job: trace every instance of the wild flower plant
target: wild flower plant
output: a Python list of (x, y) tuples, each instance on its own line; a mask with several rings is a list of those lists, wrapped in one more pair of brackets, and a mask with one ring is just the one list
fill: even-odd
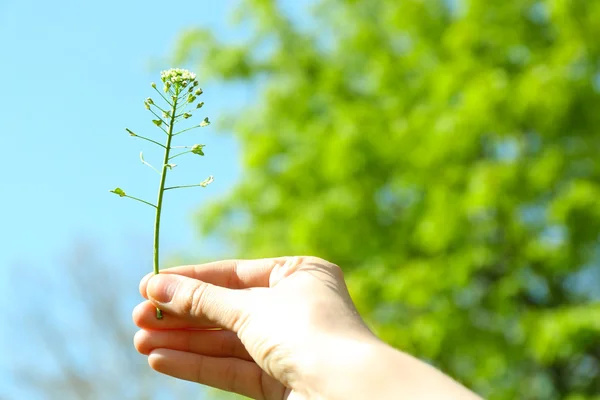
[[(164, 150), (163, 162), (158, 169), (146, 162), (142, 152), (140, 152), (140, 161), (160, 174), (160, 179), (156, 204), (129, 195), (122, 189), (118, 187), (110, 191), (121, 197), (126, 197), (154, 207), (156, 211), (154, 228), (153, 265), (154, 274), (158, 274), (160, 270), (159, 261), (160, 229), (161, 215), (164, 193), (168, 190), (195, 187), (205, 187), (213, 181), (212, 176), (197, 184), (166, 187), (167, 173), (177, 166), (170, 161), (175, 158), (187, 154), (204, 156), (204, 145), (196, 144), (189, 146), (172, 146), (173, 140), (176, 136), (193, 129), (204, 127), (210, 124), (209, 119), (205, 118), (201, 123), (178, 131), (174, 130), (175, 124), (192, 117), (192, 113), (203, 106), (205, 102), (196, 102), (198, 96), (203, 93), (199, 86), (194, 73), (184, 69), (175, 68), (161, 72), (161, 80), (163, 84), (163, 93), (159, 90), (154, 82), (150, 84), (162, 98), (166, 104), (162, 107), (154, 102), (153, 98), (148, 98), (144, 101), (144, 105), (156, 118), (151, 121), (165, 133), (166, 139), (164, 145), (159, 142), (147, 137), (139, 135), (127, 128), (126, 129), (130, 136), (151, 142)], [(157, 309), (157, 319), (163, 319), (161, 310)], [(172, 156), (171, 151), (175, 149), (182, 149)]]

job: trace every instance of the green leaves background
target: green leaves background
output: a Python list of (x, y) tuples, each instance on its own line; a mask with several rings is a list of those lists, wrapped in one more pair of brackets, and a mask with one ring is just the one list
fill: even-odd
[(600, 167), (600, 2), (595, 0), (502, 1), (380, 0), (323, 0), (312, 2), (313, 15), (290, 17), (275, 1), (245, 0), (236, 14), (237, 22), (252, 33), (244, 43), (222, 43), (202, 29), (191, 29), (181, 36), (177, 52), (179, 61), (197, 63), (200, 79), (250, 83), (256, 90), (254, 102), (240, 115), (233, 111), (229, 128), (241, 144), (245, 177), (228, 196), (201, 211), (198, 221), (202, 232), (230, 242), (234, 254), (245, 258), (311, 253), (342, 265), (360, 311), (383, 339), (406, 351), (426, 359), (490, 399), (597, 399), (600, 392)]

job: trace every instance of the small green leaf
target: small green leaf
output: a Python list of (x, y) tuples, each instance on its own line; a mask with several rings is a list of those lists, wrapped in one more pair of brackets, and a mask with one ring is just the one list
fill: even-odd
[(204, 127), (210, 125), (210, 122), (207, 116), (200, 125), (200, 127)]
[(201, 155), (199, 156), (204, 156), (203, 147), (205, 147), (205, 145), (196, 144), (192, 146), (191, 151), (194, 154)]
[(205, 187), (207, 186), (214, 181), (214, 179), (212, 175), (210, 176), (202, 182), (200, 184), (201, 187)]
[(119, 195), (121, 197), (125, 197), (126, 195), (126, 194), (122, 189), (118, 187), (113, 190), (109, 191), (112, 193)]
[(162, 124), (162, 120), (152, 120), (152, 121), (156, 126), (160, 127)]

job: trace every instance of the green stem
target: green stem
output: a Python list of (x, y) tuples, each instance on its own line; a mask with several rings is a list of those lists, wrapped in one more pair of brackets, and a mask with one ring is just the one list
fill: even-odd
[(193, 129), (199, 128), (202, 126), (198, 125), (195, 125), (195, 126), (188, 128), (173, 134), (175, 136), (185, 132)]
[(155, 208), (157, 207), (153, 204), (144, 200), (128, 195), (123, 196), (140, 202), (141, 202), (151, 206)]
[(136, 134), (130, 130), (126, 128), (127, 132), (131, 133), (130, 134), (130, 136), (142, 139), (153, 143), (157, 145), (166, 149), (166, 147), (162, 144), (158, 142), (140, 135)]
[(167, 124), (162, 118), (162, 117), (157, 114), (151, 109), (150, 110), (158, 119), (159, 120), (166, 125)]
[(171, 157), (170, 156), (170, 160), (178, 156), (189, 153), (192, 151), (190, 150), (186, 151), (185, 151), (177, 154)]
[(156, 107), (157, 108), (162, 112), (167, 112), (164, 110), (159, 106), (155, 103), (153, 103), (149, 105)]
[(168, 190), (183, 188), (199, 187), (204, 185), (200, 184), (194, 184), (192, 185), (188, 185), (176, 186), (168, 187), (164, 189), (165, 191)]
[[(175, 121), (176, 110), (177, 104), (177, 100), (173, 101), (171, 119), (169, 126), (165, 148), (164, 159), (161, 175), (156, 208), (156, 213), (154, 235), (154, 258), (153, 260), (154, 274), (159, 274), (159, 238), (161, 214), (163, 197), (168, 167), (167, 166), (169, 159), (169, 154), (171, 147), (172, 134)], [(162, 311), (157, 308), (156, 313), (157, 319), (163, 319)]]
[[(155, 87), (155, 91), (157, 91), (157, 92), (169, 105), (173, 106), (173, 105), (163, 94), (159, 89)], [(170, 93), (170, 90), (169, 91)]]

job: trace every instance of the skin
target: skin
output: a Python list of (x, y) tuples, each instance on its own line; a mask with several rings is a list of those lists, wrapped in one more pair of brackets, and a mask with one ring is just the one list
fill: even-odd
[[(349, 294), (340, 267), (321, 259), (312, 257), (283, 257), (274, 259), (221, 261), (202, 265), (171, 268), (158, 275), (148, 275), (140, 282), (140, 292), (147, 300), (133, 310), (133, 320), (140, 329), (133, 338), (136, 349), (148, 357), (149, 365), (157, 371), (177, 378), (196, 382), (257, 399), (272, 400), (319, 399), (346, 400), (372, 398), (383, 399), (479, 399), (474, 394), (432, 367), (383, 343), (367, 327), (356, 310)], [(156, 306), (163, 311), (164, 319), (156, 319)]]

